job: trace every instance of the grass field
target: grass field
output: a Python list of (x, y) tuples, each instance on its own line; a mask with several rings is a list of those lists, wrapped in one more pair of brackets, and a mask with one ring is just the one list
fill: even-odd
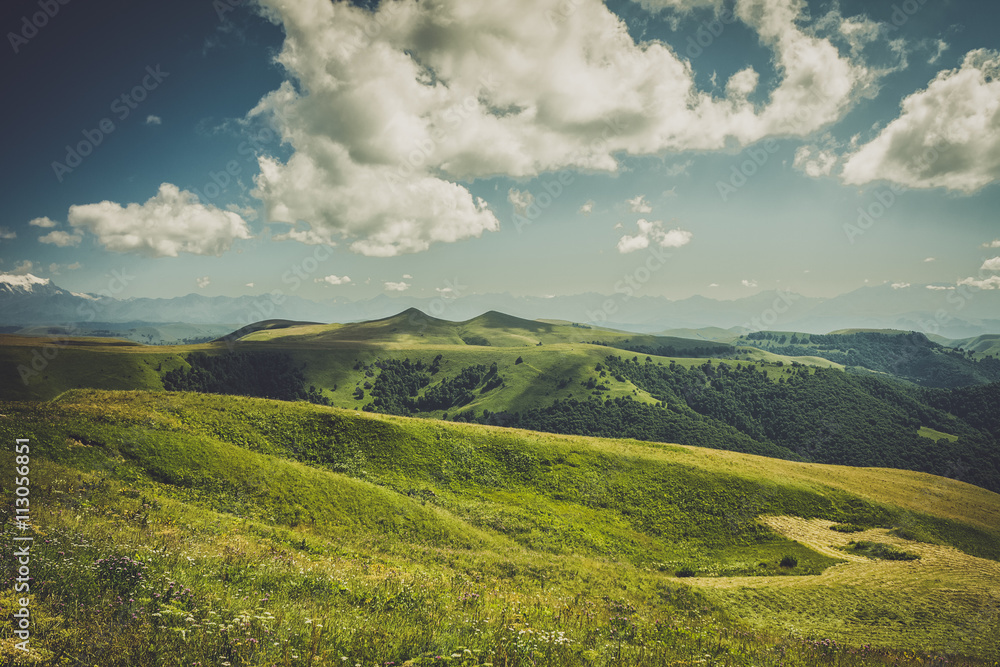
[[(945, 665), (935, 652), (947, 652), (950, 664), (993, 665), (997, 660), (1000, 539), (1000, 496), (962, 483), (919, 473), (805, 464), (675, 445), (566, 436), (366, 414), (299, 403), (193, 394), (72, 390), (53, 402), (0, 404), (2, 438), (32, 438), (32, 510), (39, 538), (32, 555), (35, 664), (158, 665), (452, 664), (459, 665)], [(852, 539), (874, 539), (921, 555), (917, 562), (872, 562), (839, 549)], [(828, 529), (831, 522), (856, 523), (866, 531), (845, 535)], [(3, 664), (14, 664), (10, 634), (1, 634)], [(14, 604), (9, 592), (0, 596), (5, 610)], [(795, 557), (795, 567), (781, 567), (785, 556)]]

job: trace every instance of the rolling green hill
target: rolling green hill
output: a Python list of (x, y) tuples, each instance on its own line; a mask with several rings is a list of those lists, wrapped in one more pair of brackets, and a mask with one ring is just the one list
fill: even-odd
[[(364, 413), (299, 403), (182, 393), (74, 391), (53, 402), (0, 403), (2, 438), (31, 438), (32, 514), (39, 535), (32, 552), (35, 659), (107, 666), (164, 664), (166, 655), (187, 664), (432, 664), (479, 665), (667, 665), (700, 662), (749, 667), (780, 657), (784, 665), (924, 665), (932, 652), (948, 653), (950, 664), (992, 665), (1000, 619), (989, 611), (1000, 593), (1000, 496), (962, 483), (918, 473), (813, 465), (677, 445), (586, 438)], [(832, 522), (858, 525), (859, 537), (920, 556), (916, 561), (875, 560), (851, 553), (848, 536), (828, 530)], [(0, 635), (4, 664), (15, 664), (9, 638)], [(3, 477), (3, 494), (11, 497), (11, 478)]]
[[(788, 332), (756, 332), (740, 337), (736, 345), (747, 345), (783, 355), (821, 357), (843, 365), (853, 372), (871, 372), (888, 375), (928, 387), (958, 387), (1000, 381), (1000, 359), (982, 354), (974, 358), (958, 350), (932, 341), (923, 333), (853, 329), (822, 335)], [(986, 337), (978, 344), (982, 350), (992, 350), (993, 341)]]
[[(74, 388), (180, 390), (302, 400), (365, 411), (519, 427), (540, 431), (673, 442), (820, 463), (894, 467), (955, 477), (994, 490), (1000, 490), (1000, 424), (986, 415), (1000, 398), (1000, 385), (982, 385), (965, 390), (927, 390), (888, 381), (891, 376), (844, 374), (835, 362), (817, 357), (789, 357), (742, 344), (729, 358), (663, 357), (636, 350), (665, 350), (683, 356), (707, 351), (704, 342), (522, 320), (493, 312), (461, 323), (437, 320), (412, 309), (389, 319), (346, 325), (315, 325), (280, 322), (255, 326), (236, 341), (168, 348), (143, 346), (106, 339), (68, 340), (39, 346), (39, 338), (0, 336), (0, 398), (48, 399)], [(892, 350), (891, 344), (913, 347), (913, 337), (874, 334), (871, 349), (858, 345), (871, 359)], [(838, 335), (796, 341), (795, 346), (826, 353), (824, 339), (843, 339)], [(752, 341), (781, 346), (779, 332)]]

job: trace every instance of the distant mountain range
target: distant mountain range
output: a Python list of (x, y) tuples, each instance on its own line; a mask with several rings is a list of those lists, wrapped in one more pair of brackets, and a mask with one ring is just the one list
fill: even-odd
[(271, 296), (210, 297), (194, 294), (172, 298), (118, 298), (71, 292), (35, 275), (0, 275), (0, 324), (8, 331), (17, 327), (71, 325), (75, 323), (174, 323), (230, 325), (232, 329), (266, 319), (300, 320), (331, 323), (363, 321), (387, 317), (412, 306), (434, 317), (461, 322), (493, 309), (527, 319), (547, 319), (598, 325), (642, 333), (718, 328), (740, 333), (756, 330), (779, 330), (821, 333), (847, 328), (913, 330), (954, 339), (1000, 332), (1000, 290), (940, 290), (915, 285), (901, 288), (885, 285), (866, 287), (832, 298), (808, 297), (788, 292), (767, 291), (736, 300), (716, 300), (699, 295), (679, 300), (648, 296), (604, 295), (592, 293), (547, 298), (489, 294), (428, 298), (379, 295), (370, 299), (354, 301), (342, 298), (313, 301), (293, 295)]

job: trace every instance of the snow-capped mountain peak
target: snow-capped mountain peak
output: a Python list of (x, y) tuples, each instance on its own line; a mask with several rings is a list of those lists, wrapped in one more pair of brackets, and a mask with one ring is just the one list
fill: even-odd
[(40, 278), (29, 273), (21, 275), (13, 274), (0, 274), (0, 284), (12, 288), (18, 288), (19, 291), (30, 292), (34, 290), (35, 286), (46, 286), (51, 284), (50, 279)]

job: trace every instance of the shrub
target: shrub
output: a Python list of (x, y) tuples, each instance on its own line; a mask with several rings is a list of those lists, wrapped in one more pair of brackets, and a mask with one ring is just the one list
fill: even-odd
[(694, 577), (696, 573), (694, 570), (689, 567), (684, 567), (676, 572), (676, 577)]
[(899, 550), (887, 544), (867, 541), (852, 541), (850, 544), (850, 550), (856, 553), (867, 557), (888, 560), (908, 561), (919, 559), (919, 555)]
[(786, 568), (793, 568), (797, 566), (798, 562), (797, 558), (791, 555), (785, 554), (780, 562), (780, 566)]
[(850, 533), (861, 532), (867, 529), (862, 527), (855, 524), (846, 523), (844, 524), (835, 524), (830, 526), (831, 530), (843, 533)]

